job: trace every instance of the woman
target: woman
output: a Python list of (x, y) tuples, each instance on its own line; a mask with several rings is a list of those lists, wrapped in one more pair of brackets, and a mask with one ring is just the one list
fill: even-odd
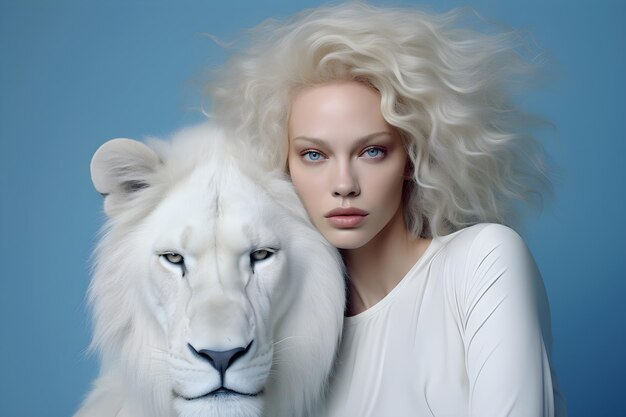
[(512, 103), (510, 85), (531, 69), (515, 51), (512, 34), (486, 34), (454, 27), (460, 15), (456, 12), (435, 16), (412, 10), (376, 8), (359, 3), (309, 10), (284, 23), (268, 22), (251, 31), (251, 45), (230, 60), (213, 85), (213, 106), (216, 116), (239, 137), (252, 139), (251, 149), (269, 168), (286, 169), (314, 225), (341, 253), (346, 264), (348, 295), (342, 342), (324, 416), (494, 416), (566, 416), (565, 408), (550, 361), (550, 317), (543, 283), (532, 258), (521, 238), (504, 224), (511, 216), (511, 200), (526, 198), (549, 187), (540, 147), (519, 129), (526, 118)]

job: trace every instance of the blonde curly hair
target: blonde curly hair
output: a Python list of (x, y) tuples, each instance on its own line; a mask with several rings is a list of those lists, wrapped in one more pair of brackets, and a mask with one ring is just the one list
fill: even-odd
[(479, 222), (506, 223), (516, 219), (515, 200), (529, 200), (551, 189), (543, 148), (528, 132), (528, 125), (535, 119), (515, 106), (513, 93), (536, 69), (522, 53), (526, 44), (517, 32), (491, 33), (465, 28), (460, 22), (468, 10), (455, 10), (437, 16), (412, 9), (376, 7), (356, 2), (307, 10), (285, 21), (269, 20), (250, 30), (248, 45), (233, 55), (211, 80), (208, 86), (213, 114), (235, 137), (251, 141), (251, 147), (269, 169), (285, 169), (288, 150), (288, 121), (292, 98), (304, 88), (329, 82), (352, 80), (365, 83), (380, 92), (382, 117), (400, 132), (413, 167), (413, 180), (405, 189), (405, 225), (417, 236), (433, 236), (445, 234)]

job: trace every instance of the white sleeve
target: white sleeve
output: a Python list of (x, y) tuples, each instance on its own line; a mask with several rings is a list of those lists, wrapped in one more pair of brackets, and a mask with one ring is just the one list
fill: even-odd
[(493, 224), (485, 227), (477, 234), (470, 248), (457, 295), (460, 299), (460, 317), (465, 348), (465, 359), (469, 384), (469, 415), (473, 417), (565, 417), (565, 409), (550, 364), (550, 315), (544, 286), (539, 272), (532, 257), (523, 241), (517, 233), (507, 227)]

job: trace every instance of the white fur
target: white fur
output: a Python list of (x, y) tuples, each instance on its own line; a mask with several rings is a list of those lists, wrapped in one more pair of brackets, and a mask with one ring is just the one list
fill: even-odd
[[(105, 196), (105, 208), (108, 218), (94, 256), (93, 278), (88, 292), (94, 320), (93, 348), (100, 353), (101, 370), (92, 390), (75, 417), (271, 416), (276, 417), (306, 416), (314, 412), (321, 401), (340, 337), (344, 304), (343, 272), (338, 254), (311, 225), (290, 183), (279, 173), (261, 170), (253, 153), (229, 143), (219, 129), (206, 125), (182, 131), (169, 142), (152, 140), (149, 145), (121, 138), (103, 144), (92, 159), (92, 179), (97, 190)], [(219, 372), (188, 348), (226, 350), (246, 345), (253, 340), (250, 350), (231, 365), (225, 373), (224, 383), (229, 389), (257, 396), (234, 395), (186, 400), (173, 393), (189, 398), (200, 396), (220, 387)], [(250, 252), (263, 247), (278, 249), (270, 258), (251, 264)], [(164, 251), (184, 255), (185, 270), (163, 258)]]

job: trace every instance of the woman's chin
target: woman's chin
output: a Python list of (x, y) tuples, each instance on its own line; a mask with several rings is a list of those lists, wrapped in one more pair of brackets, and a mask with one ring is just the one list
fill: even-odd
[(337, 230), (324, 231), (323, 236), (336, 248), (342, 250), (351, 250), (358, 249), (366, 245), (370, 241), (372, 237), (366, 234), (363, 230), (353, 229), (339, 229)]

